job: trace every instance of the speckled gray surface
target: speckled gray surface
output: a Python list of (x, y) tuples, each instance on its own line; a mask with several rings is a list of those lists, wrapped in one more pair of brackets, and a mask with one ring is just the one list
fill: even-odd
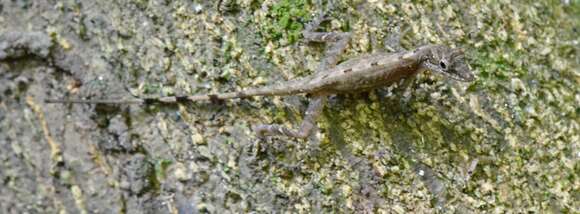
[[(44, 98), (80, 97), (94, 98), (181, 94), (226, 91), (278, 82), (311, 73), (321, 57), (323, 45), (302, 43), (299, 32), (322, 6), (306, 0), (184, 1), (139, 0), (127, 1), (51, 1), (1, 0), (0, 5), (0, 140), (0, 213), (38, 212), (99, 213), (281, 212), (370, 212), (389, 213), (426, 212), (465, 213), (580, 212), (579, 196), (580, 84), (578, 33), (580, 8), (578, 1), (491, 1), (408, 3), (376, 1), (337, 2), (324, 29), (354, 32), (354, 36), (344, 58), (381, 50), (394, 32), (408, 30), (402, 37), (402, 47), (410, 48), (429, 43), (441, 43), (463, 48), (478, 79), (472, 83), (459, 83), (426, 73), (420, 75), (406, 88), (396, 86), (361, 94), (334, 96), (319, 122), (318, 133), (306, 141), (279, 137), (259, 141), (249, 127), (257, 123), (282, 123), (290, 126), (300, 122), (307, 97), (258, 98), (215, 104), (206, 103), (160, 106), (49, 105), (42, 102)], [(13, 35), (22, 35), (23, 43), (14, 46)]]

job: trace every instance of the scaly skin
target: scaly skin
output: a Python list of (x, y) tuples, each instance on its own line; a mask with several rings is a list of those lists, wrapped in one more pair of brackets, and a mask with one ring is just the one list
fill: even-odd
[(439, 45), (428, 45), (410, 51), (395, 53), (380, 53), (353, 58), (327, 70), (302, 78), (275, 85), (232, 92), (212, 94), (205, 94), (186, 96), (170, 96), (166, 97), (106, 100), (61, 100), (47, 99), (46, 103), (83, 103), (96, 104), (100, 103), (115, 104), (129, 104), (134, 103), (138, 104), (152, 102), (170, 103), (186, 101), (224, 100), (238, 98), (244, 98), (256, 96), (282, 96), (300, 94), (309, 94), (324, 95), (342, 93), (350, 93), (371, 90), (380, 87), (387, 86), (402, 79), (409, 78), (424, 70), (430, 70), (441, 73), (450, 78), (462, 81), (472, 81), (474, 77), (463, 60), (463, 54), (454, 49)]
[(403, 51), (396, 53), (379, 53), (357, 57), (337, 65), (338, 57), (345, 49), (350, 38), (350, 34), (341, 32), (313, 32), (325, 17), (321, 16), (308, 26), (303, 34), (306, 40), (316, 42), (327, 42), (331, 43), (316, 73), (310, 76), (305, 77), (279, 84), (233, 92), (210, 94), (148, 98), (97, 100), (82, 100), (78, 99), (60, 100), (54, 99), (44, 100), (48, 103), (128, 104), (170, 103), (183, 102), (211, 101), (258, 96), (282, 96), (300, 94), (311, 94), (313, 98), (306, 112), (303, 122), (298, 130), (294, 130), (278, 125), (258, 125), (253, 128), (259, 136), (270, 135), (284, 135), (299, 138), (307, 138), (315, 126), (315, 120), (320, 114), (326, 103), (326, 97), (331, 94), (348, 93), (371, 90), (376, 88), (390, 85), (400, 80), (412, 78), (416, 74), (425, 70), (429, 70), (455, 80), (468, 82), (473, 81), (474, 77), (464, 59), (464, 55), (460, 50), (441, 45), (429, 45), (420, 47), (412, 51)]

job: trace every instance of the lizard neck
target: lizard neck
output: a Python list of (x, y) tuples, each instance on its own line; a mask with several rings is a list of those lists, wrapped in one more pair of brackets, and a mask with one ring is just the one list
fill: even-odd
[(441, 45), (427, 45), (419, 47), (412, 51), (410, 51), (414, 59), (418, 61), (417, 62), (421, 63), (434, 57), (433, 54), (433, 50), (438, 48)]
[(435, 58), (434, 53), (435, 50), (441, 47), (441, 45), (426, 45), (417, 48), (411, 51), (409, 51), (402, 56), (402, 58), (408, 60), (412, 62), (417, 66), (413, 74), (416, 74), (424, 71), (429, 69), (424, 66), (425, 62), (430, 61), (434, 58)]

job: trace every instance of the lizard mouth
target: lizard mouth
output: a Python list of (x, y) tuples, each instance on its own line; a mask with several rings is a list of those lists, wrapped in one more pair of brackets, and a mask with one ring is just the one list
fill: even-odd
[(473, 74), (469, 73), (464, 73), (460, 74), (456, 73), (449, 73), (449, 76), (453, 79), (459, 81), (466, 82), (470, 82), (475, 80), (475, 76)]
[(441, 71), (435, 70), (435, 72), (440, 73), (449, 78), (457, 81), (466, 82), (470, 82), (475, 80), (475, 76), (472, 73), (468, 72), (461, 72), (450, 70), (452, 71)]

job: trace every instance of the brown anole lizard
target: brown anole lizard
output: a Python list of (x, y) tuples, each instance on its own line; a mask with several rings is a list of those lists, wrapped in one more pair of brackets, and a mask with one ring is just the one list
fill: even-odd
[(253, 128), (259, 136), (270, 135), (284, 135), (299, 138), (307, 138), (315, 126), (315, 121), (321, 112), (329, 95), (343, 93), (349, 93), (372, 90), (376, 88), (390, 85), (403, 79), (409, 79), (421, 71), (429, 70), (455, 80), (467, 82), (474, 80), (474, 76), (470, 70), (461, 50), (441, 45), (426, 45), (410, 51), (402, 51), (395, 53), (379, 53), (357, 57), (336, 65), (340, 54), (344, 51), (350, 38), (350, 33), (340, 32), (313, 32), (325, 18), (320, 16), (307, 26), (303, 34), (304, 38), (308, 41), (321, 42), (327, 42), (331, 45), (327, 48), (326, 57), (322, 60), (316, 73), (305, 77), (273, 85), (232, 92), (183, 96), (174, 96), (150, 98), (118, 99), (105, 100), (57, 99), (46, 99), (46, 103), (129, 104), (169, 103), (183, 102), (210, 101), (259, 96), (280, 96), (302, 94), (310, 94), (312, 99), (306, 111), (301, 126), (296, 130), (275, 124), (271, 125), (258, 125)]

